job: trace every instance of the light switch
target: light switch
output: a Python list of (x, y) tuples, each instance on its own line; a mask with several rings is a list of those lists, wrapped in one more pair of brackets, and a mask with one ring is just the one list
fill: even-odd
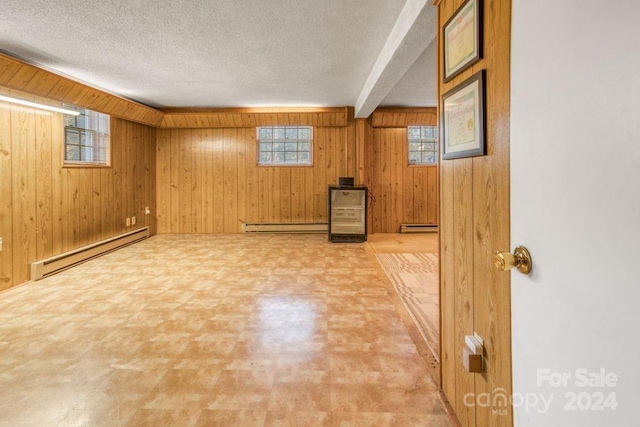
[(473, 335), (467, 335), (465, 338), (465, 344), (462, 353), (463, 365), (468, 372), (479, 373), (483, 371), (483, 344)]
[(3, 240), (2, 242), (2, 237), (0, 237), (0, 253), (2, 250), (2, 246)]

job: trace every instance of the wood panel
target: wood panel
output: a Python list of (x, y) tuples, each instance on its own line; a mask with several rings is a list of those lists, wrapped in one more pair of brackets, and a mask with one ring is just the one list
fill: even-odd
[(349, 121), (344, 136), (345, 166), (340, 176), (347, 176), (356, 178), (358, 169), (357, 159), (358, 157), (356, 141), (356, 124), (355, 119)]
[(3, 240), (3, 249), (0, 253), (0, 290), (6, 289), (17, 284), (13, 278), (13, 207), (12, 200), (13, 170), (12, 165), (13, 145), (11, 131), (11, 123), (12, 119), (11, 108), (7, 103), (0, 103), (0, 236)]
[(44, 98), (38, 102), (59, 106), (61, 102), (69, 103), (136, 122), (153, 126), (158, 126), (162, 120), (163, 115), (160, 111), (113, 94), (102, 91), (40, 68), (4, 54), (0, 53), (0, 85), (12, 89)]
[[(480, 70), (487, 70), (486, 94), (487, 142), (487, 156), (445, 161), (441, 164), (440, 194), (442, 194), (440, 209), (442, 356), (442, 377), (443, 389), (463, 425), (494, 426), (513, 425), (511, 406), (478, 405), (471, 407), (463, 402), (463, 398), (468, 392), (473, 396), (495, 396), (495, 392), (511, 396), (510, 274), (498, 272), (492, 265), (492, 257), (496, 250), (509, 249), (509, 178), (510, 30), (511, 2), (507, 0), (484, 0), (484, 58), (446, 84), (442, 80), (442, 39), (439, 39), (438, 53), (439, 93), (444, 93)], [(482, 374), (469, 374), (462, 368), (460, 351), (465, 335), (473, 334), (475, 330), (484, 340), (486, 368)], [(437, 2), (439, 29), (452, 15), (464, 0), (443, 0)]]
[[(491, 393), (503, 387), (508, 397), (512, 394), (511, 341), (511, 275), (497, 270), (492, 264), (492, 257), (497, 250), (510, 249), (510, 194), (510, 57), (511, 1), (484, 1), (486, 26), (485, 37), (486, 55), (482, 67), (488, 71), (486, 92), (487, 142), (488, 155), (474, 160), (473, 180), (474, 228), (474, 327), (485, 340), (487, 372), (475, 378), (476, 393)], [(496, 408), (509, 412), (499, 413), (488, 407), (478, 407), (475, 412), (479, 425), (513, 425), (512, 408)]]
[(194, 109), (184, 108), (162, 109), (164, 116), (159, 126), (163, 128), (236, 128), (240, 127), (253, 128), (257, 126), (283, 125), (305, 125), (317, 127), (343, 127), (352, 122), (353, 108), (347, 107), (329, 107), (325, 108), (237, 108), (215, 109)]
[[(370, 202), (369, 219), (372, 233), (393, 233), (398, 232), (402, 223), (425, 224), (437, 224), (438, 185), (437, 166), (414, 166), (408, 164), (407, 128), (374, 128), (371, 138), (363, 138), (366, 148), (363, 153), (366, 157), (364, 173), (367, 177), (366, 182), (370, 189), (372, 197)], [(365, 124), (361, 124), (362, 131), (365, 131)]]
[[(245, 188), (239, 189), (238, 182), (238, 155), (236, 147), (244, 144), (237, 144), (237, 134), (235, 129), (223, 129), (223, 206), (224, 217), (223, 222), (223, 233), (236, 233), (238, 229), (237, 225), (239, 221), (238, 212), (238, 194), (240, 191), (244, 192)], [(203, 171), (192, 170), (193, 177), (199, 176)], [(199, 207), (192, 204), (192, 211), (195, 214)]]
[(51, 161), (53, 148), (51, 144), (53, 127), (52, 122), (47, 114), (40, 114), (36, 115), (36, 122), (34, 129), (38, 130), (35, 139), (36, 170), (40, 173), (36, 185), (36, 218), (39, 237), (36, 248), (36, 259), (43, 259), (45, 253), (52, 253), (53, 249), (52, 208), (53, 203), (52, 194), (52, 165)]
[[(313, 166), (279, 167), (257, 166), (256, 128), (158, 129), (157, 134), (158, 141), (157, 158), (158, 228), (159, 233), (238, 233), (243, 223), (278, 222), (327, 222), (327, 185), (337, 183), (338, 177), (349, 170), (349, 153), (355, 153), (355, 141), (348, 139), (349, 126), (343, 127), (314, 127), (313, 156)], [(192, 218), (204, 218), (205, 226), (200, 226), (201, 222)]]
[(374, 229), (373, 232), (385, 232), (382, 230), (388, 230), (388, 232), (396, 232), (400, 230), (393, 230), (392, 219), (392, 215), (395, 215), (391, 201), (392, 197), (391, 164), (391, 159), (396, 157), (392, 155), (392, 150), (396, 153), (396, 149), (393, 145), (395, 133), (388, 130), (384, 131), (385, 136), (376, 138), (376, 133), (374, 129), (374, 144), (381, 146), (377, 151), (378, 155), (378, 162), (379, 174), (372, 189), (376, 188), (374, 194), (379, 201), (381, 209), (381, 218), (380, 216), (381, 230)]
[(13, 225), (13, 278), (19, 278), (25, 265), (34, 260), (36, 256), (35, 234), (36, 226), (35, 214), (36, 210), (36, 167), (37, 167), (35, 138), (36, 132), (36, 115), (42, 114), (32, 108), (25, 108), (15, 105), (10, 105), (11, 123), (12, 159), (12, 207), (14, 220)]
[[(473, 335), (474, 284), (473, 271), (473, 204), (468, 202), (472, 200), (473, 163), (471, 159), (463, 159), (454, 164), (453, 176), (456, 189), (453, 193), (453, 205), (457, 207), (453, 212), (453, 234), (456, 244), (456, 250), (453, 254), (455, 292), (454, 305), (455, 315), (454, 336), (458, 338), (454, 342), (453, 355), (454, 359), (461, 357), (464, 344), (464, 335)], [(457, 414), (461, 422), (466, 425), (476, 425), (476, 411), (475, 406), (465, 405), (464, 399), (465, 393), (456, 393), (455, 407), (460, 409)], [(463, 369), (459, 369), (455, 378), (455, 384), (456, 390), (474, 390), (474, 374), (467, 372)]]
[(374, 111), (371, 117), (371, 122), (373, 127), (396, 127), (419, 126), (435, 126), (437, 123), (437, 111), (436, 107), (426, 107), (422, 108), (379, 108)]
[[(61, 114), (0, 101), (0, 235), (3, 239), (3, 249), (0, 253), (0, 289), (9, 288), (29, 280), (29, 263), (147, 225), (155, 227), (154, 215), (145, 218), (144, 207), (148, 206), (155, 212), (155, 190), (150, 173), (155, 170), (155, 129), (112, 117), (111, 142), (111, 167), (86, 168), (78, 167), (63, 167), (63, 127)], [(40, 102), (44, 99), (0, 87), (1, 94)], [(125, 218), (136, 215), (137, 225), (128, 229), (125, 225)]]

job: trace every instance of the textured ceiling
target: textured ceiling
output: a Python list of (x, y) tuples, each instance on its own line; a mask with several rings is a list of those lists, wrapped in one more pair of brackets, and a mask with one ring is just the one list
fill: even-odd
[[(0, 50), (92, 85), (155, 107), (338, 106), (354, 106), (405, 5), (413, 0), (197, 0), (193, 1), (91, 0), (69, 0), (50, 2), (27, 0), (0, 0)], [(425, 83), (435, 88), (435, 53), (427, 50), (391, 90), (382, 103), (389, 105), (423, 106), (435, 105), (435, 93), (422, 87)], [(414, 48), (416, 59), (432, 41), (433, 36), (425, 36), (424, 45)]]

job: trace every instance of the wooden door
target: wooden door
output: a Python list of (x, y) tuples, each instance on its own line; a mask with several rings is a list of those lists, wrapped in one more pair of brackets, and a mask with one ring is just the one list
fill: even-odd
[[(507, 398), (511, 395), (511, 369), (510, 274), (497, 271), (493, 263), (494, 252), (510, 250), (510, 188), (509, 177), (510, 95), (510, 30), (511, 0), (485, 0), (483, 16), (484, 50), (482, 59), (448, 82), (444, 84), (442, 69), (443, 48), (442, 27), (462, 4), (464, 0), (437, 0), (439, 28), (439, 94), (443, 94), (483, 69), (486, 74), (486, 156), (441, 161), (440, 185), (441, 203), (440, 215), (441, 285), (441, 352), (442, 386), (459, 419), (464, 426), (513, 425), (513, 413)], [(467, 373), (462, 364), (462, 350), (465, 335), (473, 335), (475, 331), (484, 341), (485, 371), (478, 374)]]

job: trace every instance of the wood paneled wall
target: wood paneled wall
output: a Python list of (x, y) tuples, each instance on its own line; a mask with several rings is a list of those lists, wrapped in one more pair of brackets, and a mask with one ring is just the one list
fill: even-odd
[[(155, 213), (155, 129), (112, 117), (111, 142), (111, 167), (86, 168), (80, 167), (63, 167), (63, 127), (62, 114), (0, 102), (0, 235), (3, 239), (3, 249), (0, 253), (0, 291), (29, 280), (31, 262), (64, 252), (147, 225), (155, 232), (154, 215), (144, 216), (144, 207), (149, 206)], [(0, 87), (1, 94), (42, 102), (47, 101)], [(137, 226), (126, 228), (125, 217), (137, 216)]]
[[(511, 396), (510, 273), (497, 271), (493, 264), (493, 256), (496, 251), (510, 250), (509, 176), (510, 100), (510, 32), (511, 0), (484, 0), (484, 58), (445, 85), (442, 75), (442, 27), (464, 0), (438, 0), (439, 42), (438, 64), (439, 80), (439, 93), (443, 94), (480, 70), (486, 70), (486, 122), (487, 156), (441, 161), (441, 222), (440, 227), (441, 269), (441, 360), (443, 389), (463, 425), (468, 426), (507, 426), (513, 423), (511, 406), (471, 405), (465, 404), (464, 396), (470, 393), (472, 397), (489, 396), (492, 403), (497, 395)], [(462, 365), (461, 356), (465, 335), (472, 335), (475, 331), (484, 339), (485, 371), (480, 374), (467, 373)]]
[(0, 86), (38, 96), (46, 97), (39, 102), (55, 105), (52, 100), (59, 101), (56, 106), (59, 106), (59, 102), (66, 102), (129, 120), (153, 126), (158, 126), (163, 117), (162, 112), (152, 108), (112, 94), (104, 92), (11, 57), (0, 53)]
[[(364, 150), (365, 168), (365, 180), (372, 196), (369, 202), (369, 228), (371, 233), (398, 233), (402, 224), (438, 224), (438, 166), (410, 166), (409, 161), (406, 126), (413, 124), (432, 126), (437, 124), (435, 109), (431, 109), (411, 109), (377, 110), (373, 114), (373, 122), (379, 126), (372, 129), (369, 138), (365, 138), (366, 149)], [(368, 124), (362, 124), (365, 133)], [(383, 127), (383, 123), (388, 123), (389, 127)], [(422, 115), (421, 120), (416, 117)]]
[[(0, 235), (4, 240), (4, 249), (0, 254), (0, 290), (28, 280), (29, 263), (146, 225), (165, 233), (234, 233), (240, 231), (243, 223), (288, 222), (327, 222), (327, 186), (336, 183), (339, 176), (355, 176), (358, 184), (368, 184), (377, 199), (370, 206), (370, 232), (397, 232), (401, 223), (437, 223), (437, 175), (435, 167), (407, 167), (406, 129), (387, 127), (411, 124), (432, 124), (433, 112), (422, 109), (389, 109), (378, 111), (375, 132), (369, 120), (353, 120), (353, 108), (194, 109), (156, 110), (98, 90), (0, 54), (0, 93), (52, 105), (65, 101), (112, 115), (111, 167), (62, 167), (63, 133), (61, 114), (3, 103), (0, 107)], [(257, 165), (255, 125), (308, 124), (314, 126), (314, 161), (312, 167), (266, 167)], [(126, 228), (124, 218), (136, 216), (137, 226)], [(151, 216), (144, 215), (145, 206), (151, 207)]]
[(434, 107), (429, 107), (425, 108), (379, 108), (374, 111), (371, 117), (371, 125), (374, 127), (390, 127), (425, 126), (432, 126), (437, 124), (437, 109)]
[(313, 156), (313, 167), (269, 167), (257, 165), (256, 128), (159, 129), (157, 136), (158, 232), (163, 233), (235, 233), (240, 231), (243, 223), (290, 222), (327, 222), (327, 186), (336, 183), (339, 176), (353, 176), (355, 165), (354, 156), (355, 124), (351, 123), (345, 127), (314, 127)]
[(185, 108), (163, 109), (164, 115), (160, 127), (167, 128), (228, 128), (284, 125), (304, 125), (322, 127), (347, 126), (353, 114), (353, 108), (345, 107), (310, 108), (303, 107), (301, 108), (247, 108), (189, 109)]

